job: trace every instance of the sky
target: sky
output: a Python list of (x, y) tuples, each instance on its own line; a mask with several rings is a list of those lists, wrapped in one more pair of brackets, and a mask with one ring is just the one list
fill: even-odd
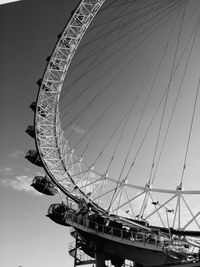
[(29, 107), (30, 103), (35, 100), (38, 87), (36, 83), (43, 73), (46, 63), (45, 59), (50, 54), (57, 39), (57, 35), (61, 32), (69, 17), (71, 12), (77, 4), (79, 0), (61, 0), (57, 1), (49, 0), (27, 0), (0, 5), (0, 31), (1, 35), (0, 50), (1, 63), (0, 70), (0, 89), (1, 93), (0, 102), (0, 121), (1, 125), (0, 136), (0, 210), (1, 214), (0, 229), (0, 266), (5, 267), (33, 267), (37, 266), (44, 267), (51, 267), (55, 266), (64, 267), (73, 265), (73, 260), (68, 254), (68, 247), (69, 241), (73, 241), (69, 234), (69, 228), (64, 227), (57, 225), (45, 216), (51, 203), (61, 202), (58, 198), (50, 198), (38, 193), (29, 186), (34, 176), (44, 174), (41, 168), (35, 167), (24, 158), (24, 156), (28, 149), (34, 149), (34, 142), (25, 132), (26, 127), (33, 122), (33, 114)]
[[(70, 237), (68, 228), (56, 224), (46, 217), (47, 211), (50, 204), (60, 202), (59, 197), (48, 197), (36, 192), (30, 185), (34, 176), (45, 174), (42, 169), (33, 165), (23, 157), (29, 149), (34, 149), (34, 141), (25, 132), (26, 127), (33, 123), (33, 113), (29, 108), (30, 103), (36, 99), (38, 87), (36, 83), (42, 75), (46, 65), (46, 59), (51, 53), (57, 39), (57, 35), (61, 32), (72, 12), (80, 0), (23, 0), (0, 6), (0, 31), (1, 35), (0, 50), (1, 63), (0, 68), (0, 121), (1, 125), (0, 138), (0, 209), (1, 213), (0, 232), (0, 255), (0, 266), (5, 267), (21, 266), (26, 267), (54, 267), (73, 266), (73, 260), (68, 254), (68, 243), (74, 240)], [(151, 34), (150, 38), (135, 50), (131, 48), (135, 43), (140, 42), (139, 30), (136, 29), (134, 36), (139, 36), (132, 40), (132, 35), (125, 36), (126, 48), (119, 50), (122, 44), (120, 39), (110, 48), (104, 49), (103, 60), (114, 51), (113, 56), (102, 66), (102, 58), (97, 56), (92, 71), (87, 73), (80, 82), (76, 84), (77, 95), (88, 83), (90, 77), (93, 82), (105, 70), (110, 69), (101, 80), (96, 82), (94, 87), (80, 100), (69, 115), (68, 121), (82, 110), (84, 101), (89, 102), (96, 92), (101, 89), (120, 71), (109, 90), (104, 92), (96, 103), (85, 112), (86, 118), (81, 125), (76, 125), (75, 132), (78, 138), (84, 133), (89, 125), (89, 119), (94, 120), (119, 91), (128, 84), (126, 94), (121, 97), (120, 102), (116, 102), (103, 122), (96, 139), (98, 140), (88, 153), (88, 159), (98, 156), (100, 144), (102, 148), (105, 141), (104, 136), (108, 136), (131, 104), (144, 71), (144, 67), (158, 39), (158, 35)], [(198, 51), (200, 36), (198, 35), (193, 54), (194, 68), (184, 85), (184, 92), (181, 98), (180, 108), (177, 112), (173, 123), (179, 128), (178, 134), (172, 131), (168, 140), (176, 148), (174, 152), (168, 151), (168, 158), (163, 160), (159, 172), (162, 186), (175, 189), (182, 165), (191, 115), (191, 110), (186, 114), (185, 109), (185, 103), (189, 104), (193, 102), (196, 85), (193, 81), (192, 76), (199, 77), (199, 55)], [(151, 146), (146, 146), (139, 156), (142, 160), (138, 164), (135, 173), (131, 174), (131, 179), (137, 177), (137, 181), (143, 185), (149, 174), (143, 172), (143, 165), (151, 166), (153, 139), (157, 136), (154, 131), (158, 128), (160, 111), (154, 126), (147, 139)], [(126, 130), (119, 148), (120, 152), (116, 160), (121, 164), (112, 165), (114, 176), (118, 174), (118, 169), (124, 162), (120, 159), (126, 154), (132, 138), (138, 118), (142, 111), (143, 105), (138, 104), (131, 117), (132, 121)], [(171, 48), (176, 39), (172, 35), (171, 46), (165, 60), (166, 64), (161, 68), (162, 73), (168, 72), (168, 76), (160, 75), (156, 82), (154, 93), (145, 115), (146, 127), (155, 108), (155, 102), (160, 96), (163, 81), (167, 85), (170, 67), (165, 69), (165, 65), (170, 66), (173, 58)], [(162, 53), (169, 33), (169, 29), (174, 20), (171, 20), (165, 29), (165, 33), (152, 66), (152, 70), (147, 76), (146, 84), (153, 80), (158, 60)], [(194, 153), (192, 164), (189, 169), (187, 176), (196, 178), (193, 184), (189, 178), (187, 185), (192, 189), (197, 188), (199, 176), (199, 154)], [(109, 161), (120, 134), (120, 130), (104, 154), (103, 161), (99, 160), (99, 168)], [(123, 34), (116, 25), (109, 25), (108, 29), (109, 33), (99, 44), (106, 45), (118, 36), (115, 30)], [(77, 64), (79, 53), (72, 66), (75, 70), (69, 78), (68, 85), (88, 66)], [(143, 127), (128, 162), (130, 164), (145, 131)], [(189, 153), (200, 146), (199, 139), (199, 125)], [(180, 45), (177, 59), (180, 55), (190, 31), (184, 35)], [(194, 9), (195, 5), (192, 10), (195, 14), (194, 18), (188, 13), (186, 19), (191, 18), (192, 24), (198, 15), (199, 9)], [(179, 84), (184, 67), (180, 67), (175, 84)], [(130, 59), (135, 62), (127, 69), (122, 70)], [(147, 91), (140, 95), (144, 104), (147, 95)], [(128, 23), (124, 33), (129, 31), (134, 26)], [(168, 120), (174, 102), (167, 109)], [(86, 46), (86, 51), (82, 45), (83, 56), (90, 52)], [(184, 136), (184, 147), (180, 136), (181, 132), (186, 132)], [(179, 21), (174, 29), (174, 33), (178, 31), (181, 15)], [(177, 167), (177, 157), (179, 161), (179, 166), (175, 174), (173, 167)], [(87, 63), (91, 65), (95, 57), (91, 57)], [(122, 57), (124, 61), (117, 65), (118, 58)], [(91, 42), (91, 49), (96, 48), (97, 44)], [(133, 71), (138, 71), (138, 75), (132, 76)], [(186, 57), (185, 55), (182, 62), (185, 67)], [(169, 97), (175, 100), (175, 94), (173, 93)], [(76, 95), (72, 90), (71, 99)], [(91, 31), (91, 37), (97, 33)], [(188, 44), (187, 51), (188, 56), (190, 47)], [(148, 153), (150, 158), (144, 158)], [(198, 99), (198, 113), (200, 107)], [(114, 64), (116, 68), (110, 68)], [(195, 123), (199, 119), (195, 117)], [(190, 86), (190, 90), (186, 89)]]

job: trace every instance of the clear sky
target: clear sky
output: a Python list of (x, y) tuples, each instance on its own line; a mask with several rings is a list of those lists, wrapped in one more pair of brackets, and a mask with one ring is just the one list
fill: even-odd
[(0, 136), (0, 210), (1, 214), (0, 229), (0, 267), (16, 267), (20, 266), (27, 267), (64, 267), (73, 265), (73, 260), (68, 254), (68, 247), (69, 241), (73, 241), (69, 234), (69, 229), (55, 224), (51, 220), (46, 217), (48, 207), (52, 203), (61, 202), (58, 198), (50, 198), (37, 193), (29, 186), (33, 177), (38, 174), (43, 173), (42, 169), (35, 167), (26, 160), (24, 156), (28, 149), (34, 149), (34, 141), (23, 132), (27, 126), (33, 122), (33, 114), (29, 108), (30, 103), (35, 100), (38, 87), (36, 83), (43, 73), (46, 63), (45, 59), (50, 54), (57, 39), (57, 35), (61, 32), (69, 17), (71, 12), (75, 7), (79, 1), (77, 0), (61, 0), (57, 1), (51, 0), (29, 0), (0, 5), (0, 31), (1, 35), (0, 48), (0, 56), (1, 60), (0, 69), (0, 89), (1, 93), (0, 102), (0, 121), (1, 125)]

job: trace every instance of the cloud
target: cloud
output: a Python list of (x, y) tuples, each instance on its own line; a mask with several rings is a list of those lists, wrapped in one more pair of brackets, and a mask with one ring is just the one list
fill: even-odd
[(71, 131), (75, 132), (77, 134), (84, 134), (85, 132), (85, 130), (80, 128), (78, 125), (74, 124), (69, 127)]
[(5, 167), (0, 168), (0, 173), (5, 173), (3, 174), (11, 173), (12, 172), (12, 168), (7, 166)]
[(44, 173), (39, 171), (37, 171), (36, 174), (36, 176), (44, 176)]
[(22, 176), (17, 176), (14, 178), (6, 178), (1, 180), (1, 183), (5, 186), (11, 187), (12, 188), (18, 191), (22, 191), (35, 194), (36, 195), (43, 195), (38, 192), (32, 187), (30, 186), (33, 178), (27, 175), (20, 175)]
[(37, 191), (32, 187), (31, 188), (32, 181), (35, 176), (44, 176), (44, 172), (39, 171), (34, 169), (34, 168), (24, 166), (21, 162), (21, 158), (24, 157), (25, 153), (21, 150), (19, 150), (15, 149), (13, 152), (7, 155), (10, 158), (6, 161), (10, 163), (9, 164), (5, 164), (1, 166), (0, 167), (0, 185), (2, 186), (11, 188), (18, 191), (21, 191), (29, 193), (36, 195), (43, 195)]
[(20, 156), (24, 156), (26, 154), (22, 151), (20, 150), (16, 150), (8, 155), (10, 156), (10, 157), (14, 159), (18, 159), (22, 157)]

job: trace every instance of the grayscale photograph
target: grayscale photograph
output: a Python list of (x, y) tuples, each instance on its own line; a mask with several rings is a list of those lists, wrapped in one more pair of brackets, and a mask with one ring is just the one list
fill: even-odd
[(0, 1), (0, 53), (1, 57), (0, 90), (1, 151), (0, 156), (0, 209), (1, 213), (0, 234), (0, 267), (74, 267), (78, 266), (97, 267), (200, 267), (200, 80), (200, 0), (30, 0)]

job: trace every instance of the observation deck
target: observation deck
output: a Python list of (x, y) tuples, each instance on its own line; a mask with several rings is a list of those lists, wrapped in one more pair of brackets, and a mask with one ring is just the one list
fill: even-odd
[(54, 204), (50, 206), (48, 216), (55, 222), (65, 226), (71, 226), (75, 229), (79, 236), (93, 247), (95, 251), (100, 251), (101, 257), (109, 258), (116, 257), (119, 259), (127, 259), (140, 265), (137, 266), (192, 266), (200, 266), (198, 253), (190, 252), (187, 244), (180, 241), (171, 240), (166, 233), (164, 234), (158, 231), (151, 230), (151, 231), (144, 227), (136, 225), (131, 228), (119, 223), (115, 221), (109, 221), (102, 217), (96, 214), (91, 215), (78, 213), (71, 209), (62, 210), (62, 212), (56, 210), (55, 205), (59, 204)]

